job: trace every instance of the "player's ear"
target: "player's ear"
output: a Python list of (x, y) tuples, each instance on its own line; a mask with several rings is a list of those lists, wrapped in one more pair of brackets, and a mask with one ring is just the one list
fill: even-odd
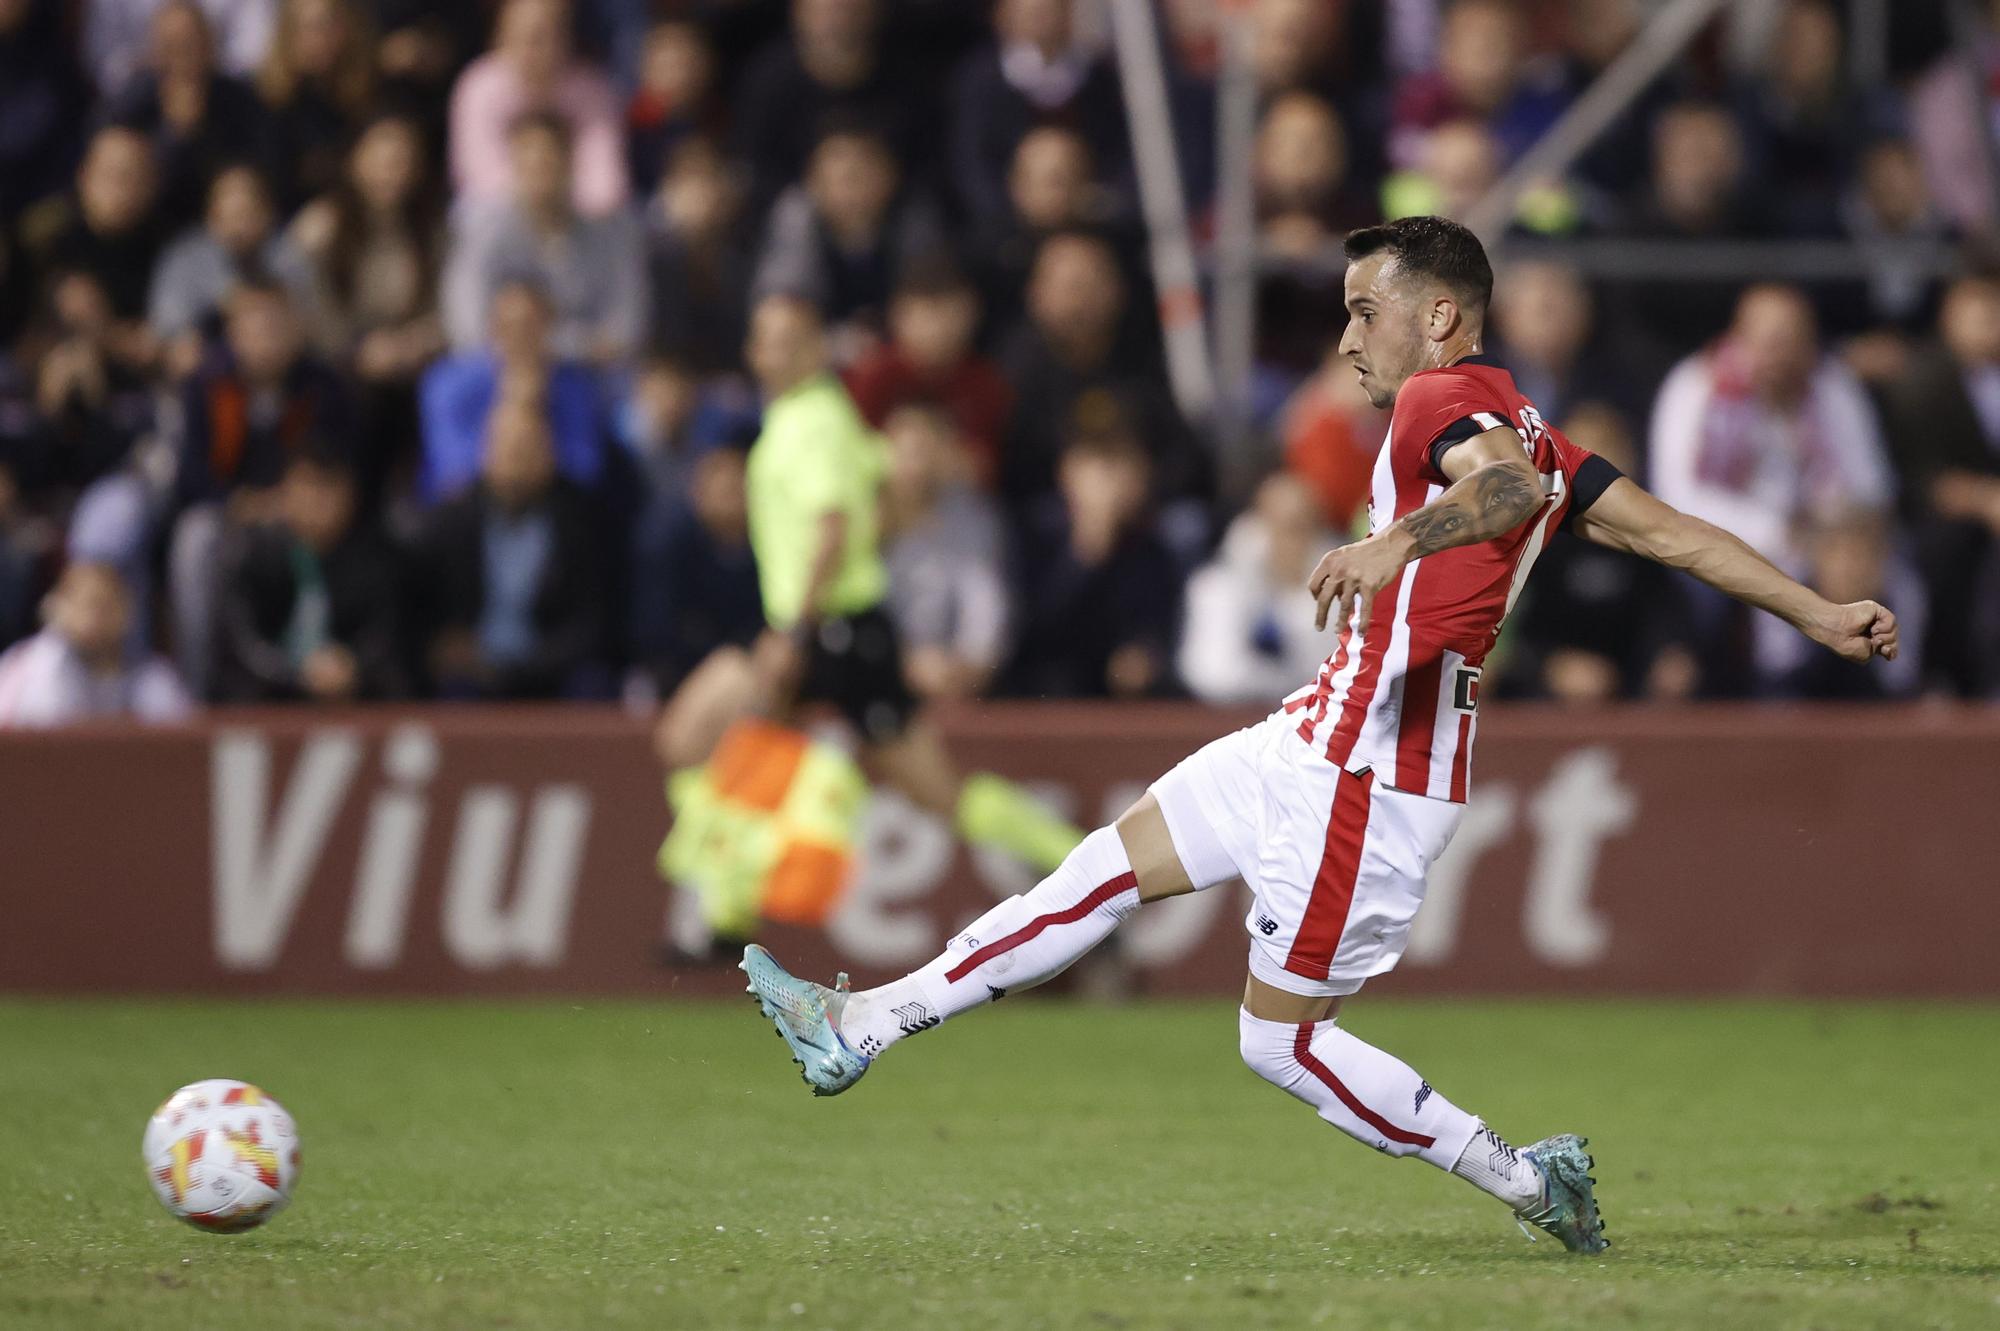
[(1442, 343), (1455, 334), (1461, 322), (1461, 315), (1455, 299), (1447, 293), (1441, 293), (1431, 299), (1425, 331), (1426, 337), (1434, 343)]

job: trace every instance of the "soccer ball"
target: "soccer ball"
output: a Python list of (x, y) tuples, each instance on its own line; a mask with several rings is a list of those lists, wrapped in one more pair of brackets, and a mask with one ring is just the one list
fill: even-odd
[(144, 1135), (142, 1152), (149, 1182), (161, 1203), (178, 1218), (213, 1232), (240, 1232), (264, 1224), (288, 1204), (301, 1169), (300, 1143), (293, 1120), (280, 1104), (253, 1084), (227, 1079), (208, 1079), (176, 1090), (154, 1113)]

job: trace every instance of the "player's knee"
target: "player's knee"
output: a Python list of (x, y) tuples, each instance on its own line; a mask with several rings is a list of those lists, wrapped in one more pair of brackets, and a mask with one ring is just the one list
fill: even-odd
[(1292, 1027), (1259, 1019), (1239, 1009), (1239, 1050), (1244, 1063), (1260, 1077), (1281, 1088), (1288, 1088), (1298, 1076), (1299, 1068), (1292, 1051), (1291, 1038)]

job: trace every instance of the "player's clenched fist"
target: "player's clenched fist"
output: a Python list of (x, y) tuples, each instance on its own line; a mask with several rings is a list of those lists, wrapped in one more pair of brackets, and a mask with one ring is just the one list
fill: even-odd
[(1808, 635), (1846, 660), (1859, 663), (1878, 655), (1889, 660), (1895, 659), (1899, 650), (1899, 632), (1896, 618), (1890, 610), (1875, 601), (1860, 601), (1843, 605), (1830, 605), (1816, 621), (1803, 627)]

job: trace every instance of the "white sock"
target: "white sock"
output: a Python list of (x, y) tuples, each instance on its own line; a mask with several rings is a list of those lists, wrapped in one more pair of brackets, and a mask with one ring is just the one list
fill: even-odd
[(1256, 1073), (1315, 1108), (1321, 1118), (1363, 1143), (1394, 1156), (1414, 1155), (1450, 1172), (1480, 1129), (1479, 1121), (1447, 1100), (1407, 1064), (1347, 1033), (1330, 1020), (1317, 1023), (1283, 1023), (1258, 1019), (1245, 1010), (1240, 1011), (1240, 1040), (1243, 1059)]
[(1137, 883), (1117, 830), (1107, 826), (1089, 834), (1052, 873), (1027, 894), (1002, 901), (952, 939), (941, 956), (898, 981), (849, 996), (838, 1024), (842, 1036), (859, 1052), (872, 1058), (905, 1036), (928, 1029), (961, 1012), (1049, 980), (1085, 954), (1139, 906)]
[(1513, 1147), (1481, 1122), (1477, 1132), (1450, 1171), (1518, 1211), (1540, 1201), (1543, 1182), (1540, 1172)]

